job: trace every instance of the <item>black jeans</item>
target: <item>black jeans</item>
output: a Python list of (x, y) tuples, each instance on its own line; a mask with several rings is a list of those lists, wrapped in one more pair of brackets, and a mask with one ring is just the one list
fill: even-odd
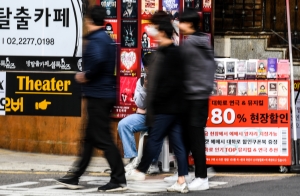
[(195, 177), (206, 178), (207, 176), (206, 158), (205, 149), (205, 129), (208, 116), (208, 106), (209, 100), (205, 99), (203, 100), (186, 100), (184, 105), (185, 110), (182, 117), (183, 121), (183, 125), (184, 135), (187, 153), (187, 156), (191, 151), (193, 156), (195, 164)]
[(146, 173), (153, 159), (157, 157), (157, 155), (161, 150), (164, 138), (168, 135), (170, 143), (172, 145), (178, 164), (178, 176), (188, 175), (188, 167), (186, 159), (186, 152), (183, 140), (182, 132), (182, 128), (179, 120), (179, 116), (173, 115), (160, 114), (154, 116), (154, 122), (153, 127), (149, 129), (147, 142), (145, 146), (145, 150), (140, 163), (136, 169), (142, 172)]
[(120, 153), (113, 140), (110, 129), (110, 123), (111, 121), (110, 116), (110, 112), (115, 102), (115, 99), (88, 98), (87, 98), (87, 109), (88, 119), (87, 126), (85, 130), (85, 135), (83, 143), (83, 150), (80, 157), (79, 161), (74, 165), (77, 169), (75, 173), (76, 175), (81, 176), (86, 169), (91, 159), (93, 152), (94, 147), (104, 151), (105, 158), (106, 158), (110, 166), (111, 170), (111, 178), (110, 182), (117, 184), (126, 184), (125, 172), (123, 162)]

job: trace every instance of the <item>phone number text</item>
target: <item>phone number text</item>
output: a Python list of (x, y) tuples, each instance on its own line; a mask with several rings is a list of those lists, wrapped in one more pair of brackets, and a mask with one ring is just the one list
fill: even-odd
[(13, 45), (54, 45), (55, 43), (55, 42), (54, 38), (19, 38), (9, 37), (7, 38), (2, 38), (2, 44)]

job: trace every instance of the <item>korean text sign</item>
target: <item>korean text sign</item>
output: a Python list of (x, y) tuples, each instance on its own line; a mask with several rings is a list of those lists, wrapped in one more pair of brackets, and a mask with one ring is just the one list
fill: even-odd
[[(0, 70), (36, 70), (81, 71), (81, 63), (80, 58), (82, 54), (82, 14), (81, 1), (70, 0), (24, 0), (6, 1), (2, 0), (0, 6), (0, 55)], [(70, 69), (62, 69), (59, 67), (43, 66), (48, 59), (44, 57), (52, 58), (56, 57), (55, 61), (64, 64), (70, 63)], [(35, 61), (36, 66), (29, 66), (27, 61)]]
[(206, 137), (206, 147), (207, 163), (213, 165), (291, 165), (290, 126), (290, 110), (288, 106), (286, 109), (271, 110), (270, 104), (272, 104), (272, 97), (264, 96), (211, 96), (209, 104), (209, 116), (205, 133)]

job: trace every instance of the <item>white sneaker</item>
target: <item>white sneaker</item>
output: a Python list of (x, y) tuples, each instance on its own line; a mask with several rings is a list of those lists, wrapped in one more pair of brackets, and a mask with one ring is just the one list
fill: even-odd
[(136, 170), (137, 169), (132, 169), (134, 170), (131, 170), (125, 173), (126, 180), (131, 181), (141, 181), (145, 180), (145, 174)]
[(192, 182), (188, 184), (188, 189), (191, 191), (208, 190), (209, 188), (208, 178), (203, 179), (198, 177), (199, 178), (195, 178)]
[(136, 168), (138, 165), (139, 164), (138, 159), (136, 156), (133, 160), (124, 167), (125, 171), (126, 172), (127, 172)]
[[(169, 183), (173, 183), (177, 182), (178, 178), (178, 173), (177, 171), (174, 175), (167, 177), (164, 178), (164, 181)], [(191, 182), (192, 180), (192, 178), (190, 174), (186, 175), (185, 174), (185, 179), (187, 183)]]
[(157, 164), (151, 164), (147, 172), (147, 174), (155, 174), (160, 173), (160, 170)]
[(176, 184), (174, 184), (170, 187), (167, 188), (167, 191), (172, 192), (188, 193), (189, 192), (188, 187), (186, 183), (181, 184), (181, 185), (176, 182), (174, 183)]

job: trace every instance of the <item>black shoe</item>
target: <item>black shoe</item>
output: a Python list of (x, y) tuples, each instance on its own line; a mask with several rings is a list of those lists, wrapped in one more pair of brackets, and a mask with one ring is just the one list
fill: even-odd
[(127, 187), (122, 187), (121, 185), (117, 184), (115, 184), (110, 182), (105, 185), (98, 188), (98, 191), (101, 192), (109, 192), (120, 191), (124, 191), (128, 189)]
[(79, 186), (79, 177), (75, 175), (72, 173), (68, 173), (68, 174), (61, 178), (57, 179), (56, 178), (57, 183), (58, 183), (65, 186), (70, 189), (79, 189), (83, 187), (81, 186)]

